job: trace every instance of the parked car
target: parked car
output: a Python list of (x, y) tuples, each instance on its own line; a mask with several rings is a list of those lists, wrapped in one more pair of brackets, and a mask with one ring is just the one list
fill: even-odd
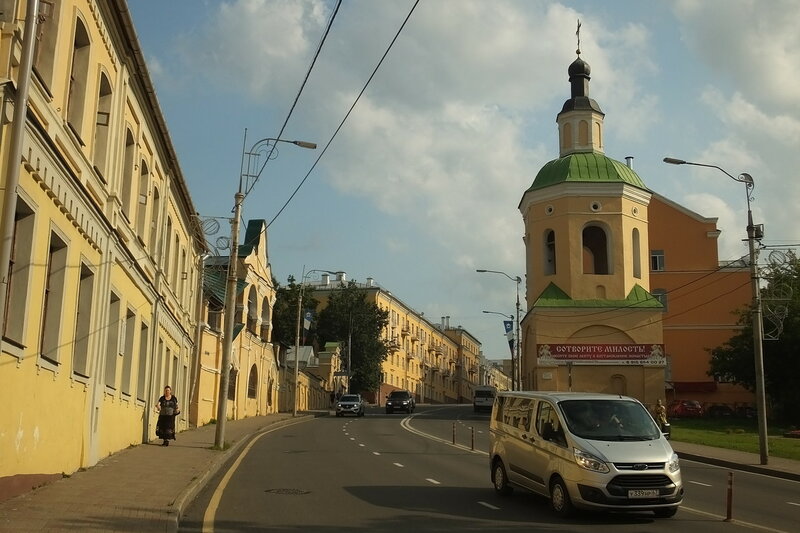
[(346, 414), (353, 414), (358, 417), (364, 416), (365, 412), (365, 403), (360, 394), (346, 394), (341, 396), (336, 405), (336, 416), (340, 417)]
[(724, 404), (714, 404), (705, 408), (706, 415), (713, 418), (733, 417), (735, 413), (734, 412), (733, 408), (728, 405)]
[(395, 390), (386, 396), (386, 401), (385, 408), (387, 414), (390, 414), (397, 410), (403, 411), (410, 414), (415, 410), (415, 403), (414, 396), (407, 390)]
[(699, 401), (695, 400), (675, 400), (669, 404), (667, 411), (668, 411), (668, 416), (675, 418), (694, 418), (701, 417), (705, 414), (703, 408)]

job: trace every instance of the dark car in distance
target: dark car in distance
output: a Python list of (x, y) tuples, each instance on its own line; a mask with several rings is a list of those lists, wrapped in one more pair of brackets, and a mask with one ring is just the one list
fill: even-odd
[(403, 411), (410, 414), (415, 410), (415, 403), (414, 396), (407, 390), (395, 390), (386, 396), (386, 402), (385, 407), (387, 415), (397, 411)]
[(364, 416), (365, 412), (364, 402), (362, 398), (359, 394), (345, 394), (339, 398), (336, 404), (336, 416), (340, 417), (346, 414), (352, 414), (358, 417)]
[(704, 409), (698, 400), (675, 400), (668, 405), (667, 412), (669, 417), (678, 418), (698, 418), (704, 416)]

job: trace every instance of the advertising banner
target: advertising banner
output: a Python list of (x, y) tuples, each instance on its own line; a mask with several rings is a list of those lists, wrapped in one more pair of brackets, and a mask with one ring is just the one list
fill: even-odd
[(666, 363), (663, 344), (539, 344), (537, 353), (540, 363), (556, 363), (615, 364), (662, 365)]

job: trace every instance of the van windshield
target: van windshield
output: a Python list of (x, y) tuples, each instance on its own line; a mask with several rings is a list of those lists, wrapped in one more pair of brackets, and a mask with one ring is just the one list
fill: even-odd
[(566, 400), (559, 403), (569, 430), (575, 435), (582, 438), (594, 440), (618, 441), (631, 440), (655, 440), (661, 438), (661, 433), (650, 415), (640, 403), (622, 399), (601, 400), (597, 399)]

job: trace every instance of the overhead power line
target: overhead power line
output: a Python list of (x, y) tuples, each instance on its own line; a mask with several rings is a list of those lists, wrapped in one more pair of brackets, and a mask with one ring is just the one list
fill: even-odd
[(416, 0), (400, 27), (363, 87), (340, 123), (311, 167), (287, 200), (275, 216), (270, 221), (267, 226), (268, 228), (279, 217), (306, 181), (328, 149), (350, 115), (377, 72), (400, 35), (418, 4), (420, 0)]

